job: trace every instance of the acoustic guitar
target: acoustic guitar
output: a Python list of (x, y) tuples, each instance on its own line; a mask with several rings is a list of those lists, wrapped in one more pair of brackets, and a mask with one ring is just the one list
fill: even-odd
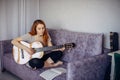
[(20, 43), (30, 48), (33, 48), (35, 51), (36, 52), (32, 55), (31, 55), (26, 51), (17, 47), (14, 45), (13, 48), (13, 56), (16, 63), (21, 64), (25, 64), (30, 60), (34, 58), (39, 58), (39, 59), (43, 57), (44, 53), (44, 51), (50, 51), (48, 50), (58, 49), (64, 47), (65, 47), (65, 49), (71, 48), (76, 46), (75, 45), (74, 43), (67, 43), (62, 45), (54, 46), (47, 47), (43, 47), (42, 43), (38, 42), (28, 43), (24, 41), (20, 41)]

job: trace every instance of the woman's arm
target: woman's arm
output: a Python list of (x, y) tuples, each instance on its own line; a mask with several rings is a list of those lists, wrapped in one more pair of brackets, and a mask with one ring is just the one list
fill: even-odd
[(11, 41), (11, 43), (21, 49), (22, 49), (26, 50), (31, 56), (34, 52), (34, 50), (30, 48), (27, 48), (29, 47), (22, 45), (24, 44), (22, 44), (19, 42), (23, 40), (21, 39), (23, 38), (19, 37), (14, 39)]
[[(64, 51), (65, 49), (65, 47), (62, 48), (53, 50), (54, 51), (59, 51), (57, 50)], [(48, 46), (53, 46), (51, 41), (48, 41)]]

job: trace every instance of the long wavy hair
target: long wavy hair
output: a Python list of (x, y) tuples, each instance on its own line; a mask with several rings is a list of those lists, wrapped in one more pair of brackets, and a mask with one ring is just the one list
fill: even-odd
[(46, 47), (48, 43), (48, 33), (46, 27), (46, 26), (43, 20), (35, 20), (31, 28), (31, 31), (28, 33), (31, 34), (33, 36), (37, 34), (36, 28), (38, 24), (43, 24), (45, 28), (45, 30), (43, 36), (43, 40), (44, 42), (43, 43)]

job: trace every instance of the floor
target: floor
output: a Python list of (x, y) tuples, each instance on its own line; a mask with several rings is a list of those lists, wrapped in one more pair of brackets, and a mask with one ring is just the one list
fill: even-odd
[(7, 71), (3, 72), (0, 72), (0, 80), (22, 80), (19, 78)]

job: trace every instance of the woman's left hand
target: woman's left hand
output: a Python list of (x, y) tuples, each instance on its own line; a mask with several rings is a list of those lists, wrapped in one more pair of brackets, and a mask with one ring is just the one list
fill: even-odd
[(57, 50), (64, 51), (65, 49), (65, 47), (61, 48)]

